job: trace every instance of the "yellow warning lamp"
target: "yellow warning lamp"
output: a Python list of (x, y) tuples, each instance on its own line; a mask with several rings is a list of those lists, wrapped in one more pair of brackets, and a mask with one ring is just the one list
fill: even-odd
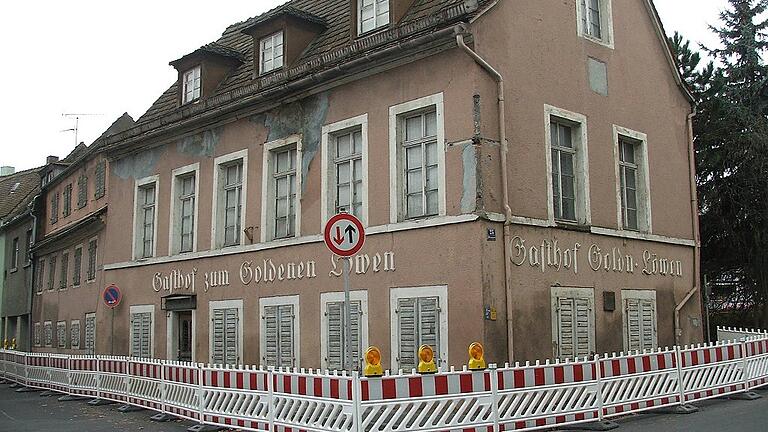
[(470, 345), (468, 350), (470, 358), (468, 368), (473, 371), (483, 370), (487, 368), (487, 364), (484, 358), (484, 349), (481, 343), (475, 342)]
[(437, 368), (434, 359), (434, 352), (431, 346), (427, 345), (422, 345), (418, 351), (419, 360), (418, 369), (417, 369), (420, 374), (432, 374), (437, 372)]
[(11, 350), (15, 350), (17, 347), (16, 338), (13, 338), (11, 341)]
[(365, 353), (365, 359), (366, 365), (364, 369), (364, 376), (369, 377), (379, 377), (383, 375), (383, 369), (381, 365), (381, 352), (379, 348), (374, 346), (370, 346)]
[(3, 345), (2, 343), (3, 349), (8, 349), (8, 342), (7, 338), (3, 340)]

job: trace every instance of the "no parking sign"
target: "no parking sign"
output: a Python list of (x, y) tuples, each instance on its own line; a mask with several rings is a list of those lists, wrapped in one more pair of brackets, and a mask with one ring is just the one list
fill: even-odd
[(120, 303), (122, 299), (122, 295), (120, 290), (118, 286), (114, 284), (110, 284), (104, 291), (102, 296), (104, 303), (108, 308), (113, 309), (117, 307)]

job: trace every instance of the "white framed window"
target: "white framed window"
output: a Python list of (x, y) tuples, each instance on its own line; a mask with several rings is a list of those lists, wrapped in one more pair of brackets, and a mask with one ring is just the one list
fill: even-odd
[(591, 210), (590, 206), (587, 131), (587, 119), (583, 115), (550, 106), (545, 104), (545, 133), (548, 193), (548, 211), (550, 223), (559, 222), (586, 225), (591, 225)]
[(136, 305), (130, 307), (130, 329), (129, 352), (131, 357), (144, 358), (151, 358), (154, 352), (154, 305)]
[(656, 300), (656, 292), (652, 290), (622, 290), (623, 317), (624, 331), (624, 347), (626, 351), (638, 351), (653, 350), (658, 347), (658, 336)]
[(297, 367), (300, 363), (300, 342), (299, 309), (299, 296), (287, 296), (283, 297), (260, 298), (259, 305), (261, 318), (260, 347), (262, 365), (269, 367)]
[(216, 301), (209, 302), (209, 313), (211, 320), (209, 329), (210, 341), (210, 353), (209, 354), (211, 363), (221, 365), (237, 365), (241, 364), (243, 356), (243, 300)]
[(88, 245), (88, 264), (86, 278), (86, 282), (90, 283), (95, 281), (96, 277), (96, 273), (98, 262), (97, 263), (98, 243), (98, 238), (94, 237), (89, 240)]
[(271, 35), (265, 37), (260, 40), (260, 73), (264, 74), (283, 67), (284, 63), (284, 36), (282, 30)]
[(39, 347), (41, 346), (42, 340), (42, 332), (41, 323), (39, 322), (35, 322), (34, 325), (34, 333), (33, 331), (34, 339), (34, 346)]
[(613, 48), (614, 44), (613, 37), (612, 5), (610, 0), (577, 0), (577, 27), (579, 35), (600, 44)]
[(418, 366), (418, 350), (421, 345), (428, 345), (433, 348), (435, 355), (435, 362), (438, 367), (448, 366), (448, 307), (447, 286), (432, 286), (428, 287), (400, 288), (392, 288), (390, 292), (391, 327), (391, 369), (410, 371)]
[(82, 266), (82, 259), (83, 245), (79, 245), (74, 248), (73, 269), (73, 287), (75, 288), (81, 286)]
[(213, 182), (212, 230), (211, 235), (212, 242), (211, 249), (217, 249), (233, 246), (239, 246), (244, 244), (243, 227), (246, 212), (248, 160), (248, 150), (244, 150), (216, 158), (214, 162), (215, 168)]
[(196, 230), (198, 218), (198, 207), (197, 192), (199, 188), (199, 163), (190, 165), (173, 170), (172, 174), (171, 195), (171, 214), (169, 240), (171, 255), (197, 251), (197, 239)]
[(183, 80), (182, 103), (185, 104), (199, 99), (201, 95), (201, 66), (197, 66), (183, 73)]
[(52, 322), (50, 321), (45, 321), (44, 324), (44, 343), (45, 347), (52, 347), (53, 339), (53, 329)]
[(19, 238), (17, 237), (13, 239), (11, 253), (12, 253), (11, 264), (10, 272), (16, 272), (18, 269), (19, 254), (20, 254)]
[(595, 351), (594, 289), (587, 288), (551, 287), (551, 296), (552, 329), (554, 357), (561, 359), (580, 357), (592, 355)]
[(157, 201), (159, 181), (159, 176), (153, 175), (136, 181), (134, 197), (134, 231), (133, 255), (134, 259), (144, 259), (156, 256), (157, 218), (158, 210)]
[(389, 111), (390, 133), (390, 218), (392, 223), (406, 220), (446, 214), (444, 116), (443, 93), (433, 95), (391, 107)]
[(652, 229), (652, 222), (650, 192), (650, 184), (647, 135), (629, 129), (614, 125), (613, 130), (615, 165), (616, 172), (617, 213), (617, 222), (620, 229), (650, 233)]
[[(364, 351), (368, 345), (368, 298), (367, 291), (352, 291), (350, 295), (351, 305), (351, 320), (347, 324), (344, 292), (330, 292), (321, 294), (321, 350), (322, 354), (321, 367), (328, 370), (348, 370), (346, 351), (346, 346), (351, 345), (354, 370), (360, 370), (362, 364)], [(346, 329), (349, 325), (351, 329), (351, 344), (346, 339)]]
[(72, 349), (79, 350), (80, 348), (81, 333), (80, 324), (80, 320), (72, 320), (70, 323), (70, 346)]
[(271, 240), (298, 237), (301, 231), (301, 198), (302, 178), (301, 174), (302, 152), (301, 139), (297, 136), (264, 144), (262, 196), (265, 201), (262, 206), (261, 241), (265, 242)]
[(322, 188), (321, 231), (328, 219), (342, 209), (356, 216), (366, 225), (368, 217), (368, 115), (364, 114), (360, 116), (324, 126), (322, 130)]
[(89, 313), (85, 315), (85, 345), (84, 350), (85, 348), (87, 354), (95, 354), (96, 327), (96, 313)]
[(360, 35), (382, 27), (388, 25), (390, 20), (389, 13), (389, 0), (358, 0), (358, 34)]
[(66, 321), (58, 321), (57, 324), (57, 344), (58, 348), (62, 349), (66, 348), (67, 344), (68, 335), (67, 334), (67, 325)]

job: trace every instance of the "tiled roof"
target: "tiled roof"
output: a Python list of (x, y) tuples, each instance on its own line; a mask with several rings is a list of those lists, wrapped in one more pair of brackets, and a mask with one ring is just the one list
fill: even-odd
[(36, 168), (29, 170), (23, 171), (7, 176), (0, 177), (0, 221), (5, 222), (26, 211), (27, 205), (30, 201), (40, 190), (40, 168)]
[[(229, 26), (215, 43), (219, 46), (241, 53), (244, 57), (244, 62), (220, 84), (213, 96), (236, 92), (244, 94), (252, 93), (253, 86), (259, 89), (267, 85), (254, 79), (253, 44), (251, 36), (244, 34), (243, 30), (281, 13), (287, 13), (324, 24), (325, 29), (310, 45), (304, 52), (293, 68), (313, 62), (317, 64), (320, 60), (333, 59), (332, 55), (349, 48), (353, 42), (350, 37), (352, 21), (350, 15), (349, 0), (292, 0), (259, 16)], [(401, 22), (401, 28), (420, 20), (431, 20), (430, 23), (438, 23), (438, 18), (448, 10), (464, 4), (466, 0), (416, 0)], [(137, 120), (137, 127), (157, 120), (177, 110), (178, 81), (176, 82), (160, 96), (144, 115)], [(267, 84), (293, 79), (294, 75), (285, 70), (261, 79)], [(359, 46), (376, 45), (372, 42), (368, 44), (358, 39), (355, 43)], [(383, 40), (380, 34), (371, 36), (371, 40), (378, 42)], [(397, 31), (393, 37), (397, 38), (410, 36), (405, 31), (403, 36)], [(481, 6), (491, 0), (479, 0)]]

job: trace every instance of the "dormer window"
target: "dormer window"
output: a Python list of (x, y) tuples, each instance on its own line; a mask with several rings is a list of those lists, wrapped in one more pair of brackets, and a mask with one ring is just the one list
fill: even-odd
[(200, 98), (201, 92), (201, 66), (197, 66), (184, 73), (183, 78), (183, 98), (182, 103), (186, 104), (187, 103), (192, 102)]
[(390, 21), (389, 0), (358, 0), (358, 34), (363, 34), (379, 28), (388, 25)]
[(265, 37), (260, 41), (260, 73), (264, 74), (283, 67), (284, 62), (283, 37), (283, 32), (281, 31)]

